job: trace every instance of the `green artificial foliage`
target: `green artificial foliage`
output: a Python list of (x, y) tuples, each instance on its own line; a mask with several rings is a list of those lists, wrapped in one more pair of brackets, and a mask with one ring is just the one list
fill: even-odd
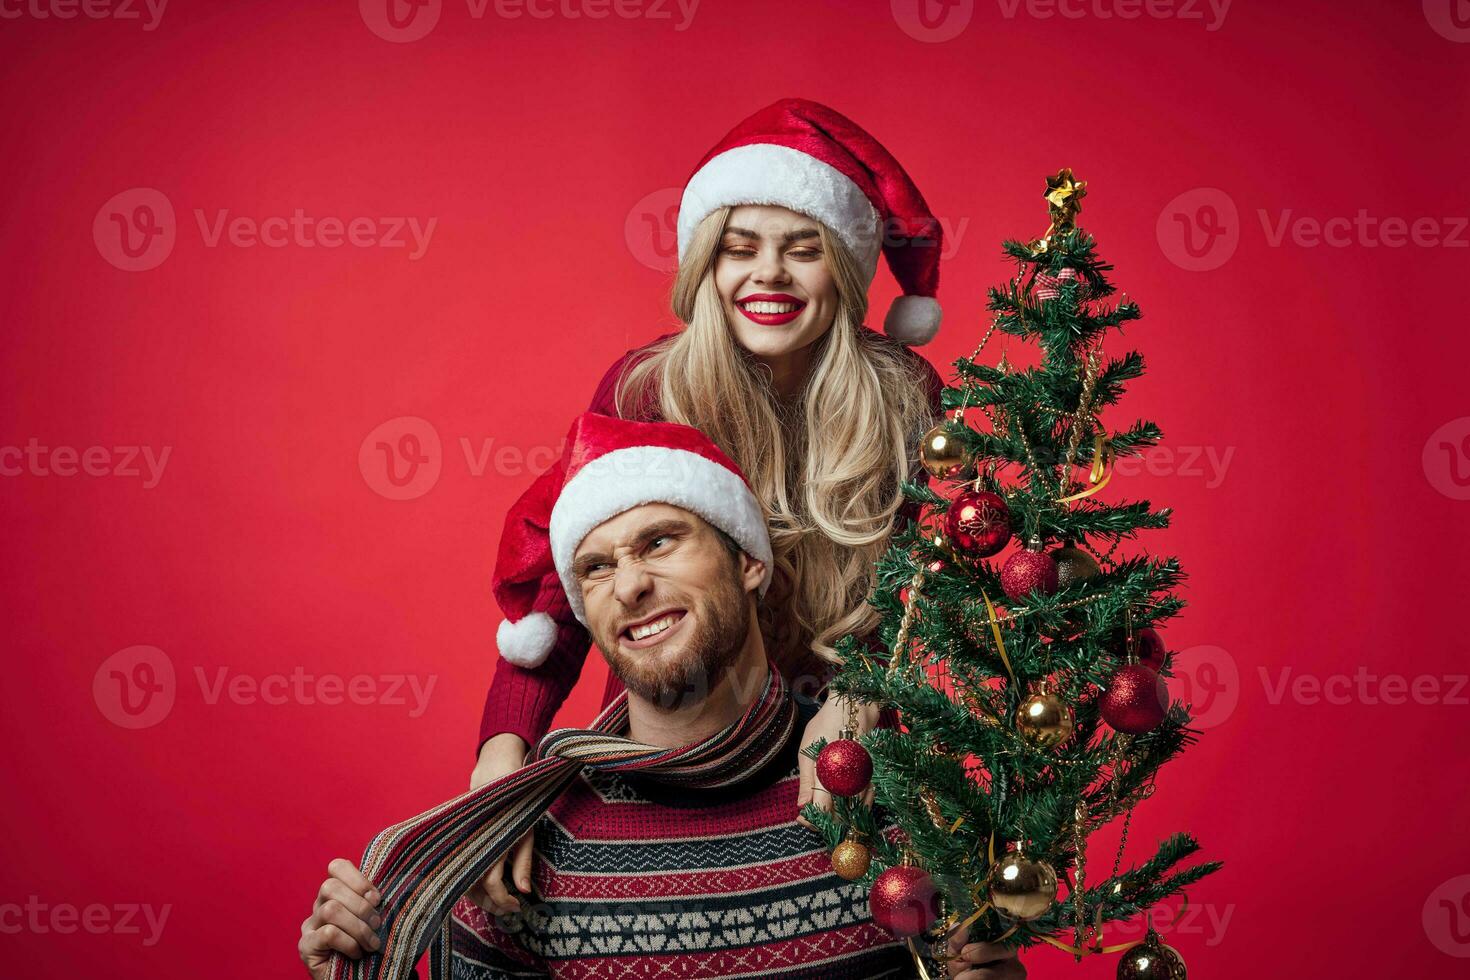
[[(927, 517), (900, 530), (880, 562), (873, 602), (881, 617), (878, 650), (850, 636), (837, 644), (841, 663), (829, 689), (859, 701), (897, 708), (903, 728), (879, 728), (860, 738), (874, 759), (875, 808), (871, 811), (857, 798), (838, 798), (833, 816), (811, 805), (804, 811), (832, 849), (852, 830), (867, 839), (874, 853), (865, 884), (909, 854), (932, 877), (957, 923), (984, 905), (991, 857), (1022, 841), (1028, 856), (1049, 862), (1061, 883), (1056, 900), (1041, 917), (1019, 923), (988, 909), (969, 929), (970, 940), (993, 939), (1030, 947), (1047, 935), (1068, 945), (1089, 938), (1074, 931), (1078, 812), (1085, 813), (1084, 836), (1125, 815), (1152, 792), (1155, 773), (1194, 741), (1187, 706), (1174, 701), (1156, 729), (1138, 736), (1114, 732), (1100, 716), (1099, 697), (1128, 657), (1126, 635), (1179, 614), (1184, 573), (1173, 557), (1112, 557), (1140, 532), (1167, 529), (1171, 512), (1145, 501), (1117, 500), (1123, 483), (1067, 503), (1057, 499), (1086, 490), (1098, 445), (1122, 459), (1159, 444), (1161, 430), (1146, 419), (1107, 429), (1102, 418), (1116, 415), (1127, 384), (1143, 375), (1145, 361), (1137, 351), (1104, 358), (1099, 351), (1141, 313), (1126, 297), (1119, 303), (1091, 236), (1064, 219), (1043, 243), (1005, 242), (1003, 251), (1018, 264), (1017, 277), (988, 292), (994, 330), (1040, 348), (1040, 366), (1020, 370), (960, 357), (942, 403), (965, 417), (942, 423), (974, 463), (947, 487), (907, 482), (902, 493), (922, 507)], [(1083, 919), (1089, 924), (1133, 917), (1217, 869), (1219, 862), (1184, 864), (1200, 847), (1192, 837), (1179, 833), (1159, 843), (1151, 859), (1114, 870), (1114, 852), (1086, 849)], [(989, 560), (950, 553), (932, 535), (954, 493), (970, 483), (1004, 497), (1014, 539)], [(1004, 560), (1034, 538), (1051, 550), (1067, 541), (1100, 559), (1100, 574), (1050, 594), (1007, 599), (998, 576)], [(1016, 708), (1042, 681), (1073, 710), (1073, 735), (1055, 747), (1033, 745), (1015, 727)], [(1059, 277), (1055, 299), (1036, 298), (1037, 276)], [(1005, 660), (995, 642), (986, 599), (997, 606)], [(906, 641), (898, 645), (906, 611), (899, 590), (913, 591)]]

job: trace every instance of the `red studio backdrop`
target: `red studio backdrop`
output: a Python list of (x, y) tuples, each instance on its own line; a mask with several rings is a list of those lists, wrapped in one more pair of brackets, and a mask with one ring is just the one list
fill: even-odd
[[(704, 151), (741, 117), (783, 95), (813, 97), (854, 118), (894, 150), (945, 224), (942, 335), (922, 352), (945, 371), (984, 331), (984, 289), (1008, 275), (998, 244), (1044, 230), (1043, 176), (1067, 165), (1091, 185), (1081, 218), (1146, 316), (1126, 336), (1150, 367), (1116, 412), (1159, 421), (1166, 447), (1120, 471), (1109, 491), (1175, 507), (1175, 526), (1145, 543), (1184, 562), (1190, 607), (1166, 632), (1203, 733), (1135, 817), (1127, 860), (1142, 860), (1165, 832), (1187, 828), (1226, 866), (1156, 923), (1198, 976), (1460, 976), (1470, 962), (1470, 847), (1464, 834), (1470, 418), (1465, 309), (1470, 10), (1464, 0), (1347, 4), (1314, 0), (906, 0), (860, 3), (705, 0), (393, 0), (221, 3), (187, 0), (0, 0), (0, 269), (0, 505), (3, 509), (5, 834), (0, 835), (0, 974), (33, 977), (304, 977), (294, 947), (329, 858), (357, 857), (373, 832), (465, 788), (499, 620), (488, 586), (503, 512), (550, 456), (613, 358), (667, 330), (677, 192)], [(1115, 959), (1028, 953), (1032, 977), (1112, 977)], [(605, 676), (596, 653), (557, 724), (589, 720)], [(874, 326), (896, 290), (885, 270), (872, 287)]]

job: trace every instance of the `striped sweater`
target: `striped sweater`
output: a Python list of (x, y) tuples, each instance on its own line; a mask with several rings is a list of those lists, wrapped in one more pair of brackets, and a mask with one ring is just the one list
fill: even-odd
[(452, 915), (452, 980), (508, 980), (514, 978), (682, 980), (686, 978), (779, 977), (845, 980), (915, 976), (908, 950), (870, 920), (866, 885), (837, 878), (819, 835), (795, 822), (799, 734), (815, 708), (798, 700), (800, 714), (796, 732), (781, 756), (737, 786), (718, 790), (670, 789), (642, 778), (583, 772), (537, 826), (534, 892), (517, 915), (496, 917), (463, 899)]

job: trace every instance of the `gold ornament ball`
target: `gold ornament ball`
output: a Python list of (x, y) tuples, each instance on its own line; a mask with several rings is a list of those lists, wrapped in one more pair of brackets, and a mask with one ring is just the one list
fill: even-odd
[(1017, 730), (1032, 744), (1042, 748), (1051, 748), (1067, 740), (1073, 734), (1075, 723), (1073, 713), (1068, 705), (1058, 696), (1046, 691), (1040, 691), (1031, 695), (1023, 701), (1016, 711), (1015, 722)]
[(850, 839), (844, 839), (834, 849), (830, 858), (834, 872), (847, 881), (855, 881), (864, 877), (868, 872), (871, 861), (871, 852), (863, 843)]
[(1057, 564), (1059, 589), (1064, 589), (1072, 585), (1089, 580), (1100, 574), (1100, 568), (1095, 560), (1087, 551), (1068, 544), (1051, 552), (1052, 557)]
[(1058, 883), (1054, 869), (1045, 861), (1028, 857), (1018, 850), (1001, 856), (992, 866), (988, 879), (991, 904), (999, 911), (1011, 919), (1028, 920), (1039, 917), (1049, 909), (1056, 898)]
[(926, 433), (920, 443), (919, 454), (922, 465), (931, 477), (938, 479), (952, 478), (965, 470), (968, 466), (970, 461), (960, 441), (951, 436), (945, 425), (941, 424), (934, 427)]
[(1163, 943), (1152, 929), (1145, 940), (1125, 951), (1121, 956), (1117, 972), (1118, 980), (1187, 980), (1187, 968), (1183, 959), (1175, 949)]

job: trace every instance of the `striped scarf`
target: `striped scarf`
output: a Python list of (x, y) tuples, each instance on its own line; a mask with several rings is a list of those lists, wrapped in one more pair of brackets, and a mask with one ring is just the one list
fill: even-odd
[(620, 774), (645, 774), (667, 784), (705, 788), (728, 786), (759, 770), (782, 750), (794, 730), (797, 712), (782, 674), (768, 661), (768, 673), (760, 694), (739, 720), (703, 741), (678, 748), (657, 747), (627, 739), (628, 697), (626, 690), (607, 706), (588, 729), (558, 729), (541, 738), (525, 767), (380, 832), (368, 846), (360, 869), (380, 892), (381, 950), (355, 961), (335, 953), (330, 970), (331, 980), (409, 980), (416, 964), (437, 936), (432, 976), (447, 975), (449, 915), (453, 906), (541, 817), (585, 768)]

